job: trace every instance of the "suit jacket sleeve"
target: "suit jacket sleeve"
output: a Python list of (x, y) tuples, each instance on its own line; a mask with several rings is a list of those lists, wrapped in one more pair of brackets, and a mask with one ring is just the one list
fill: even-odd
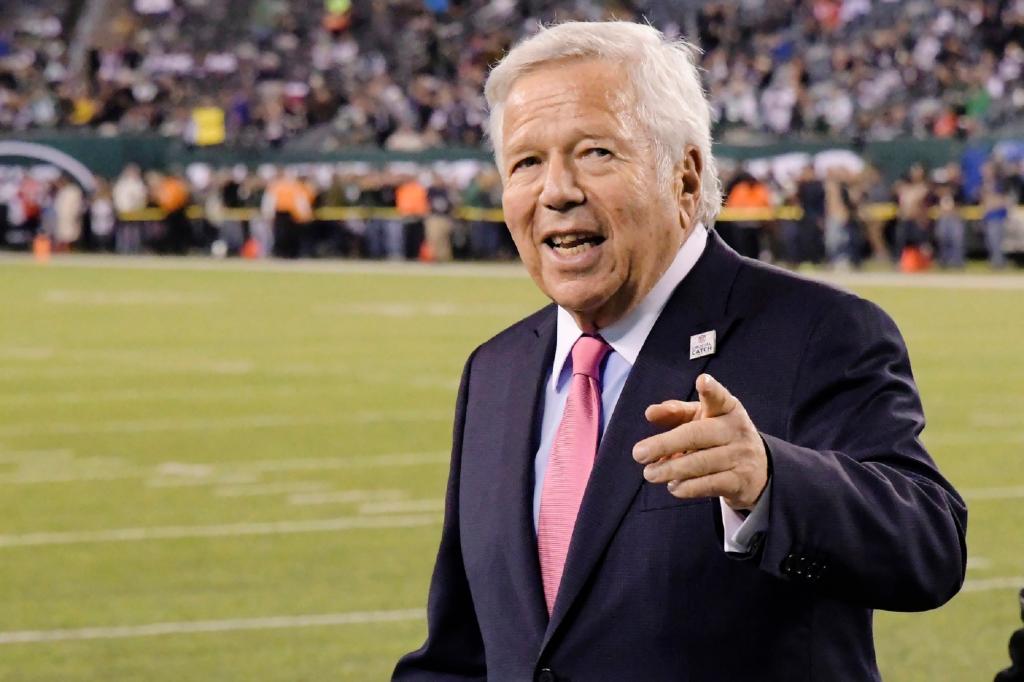
[(846, 294), (837, 302), (833, 300), (811, 330), (792, 391), (793, 399), (785, 439), (762, 433), (771, 459), (773, 487), (769, 523), (759, 563), (764, 570), (845, 602), (887, 610), (910, 611), (934, 608), (949, 600), (961, 587), (966, 566), (966, 505), (940, 473), (918, 438), (925, 421), (904, 342), (894, 322), (876, 305)]
[(483, 644), (464, 568), (461, 548), (459, 514), (459, 487), (462, 442), (468, 395), (469, 380), (473, 354), (464, 367), (459, 389), (454, 422), (451, 466), (446, 495), (445, 515), (440, 546), (430, 584), (427, 609), (428, 631), (426, 642), (421, 648), (403, 657), (398, 663), (393, 675), (395, 681), (429, 680), (433, 682), (463, 680), (486, 680), (486, 674)]

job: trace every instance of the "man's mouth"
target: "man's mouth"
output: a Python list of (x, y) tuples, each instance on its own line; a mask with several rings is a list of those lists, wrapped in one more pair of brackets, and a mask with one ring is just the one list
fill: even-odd
[(556, 235), (545, 239), (544, 243), (554, 250), (557, 254), (569, 256), (579, 254), (599, 245), (606, 240), (603, 236), (593, 234), (577, 233), (570, 233), (572, 234)]

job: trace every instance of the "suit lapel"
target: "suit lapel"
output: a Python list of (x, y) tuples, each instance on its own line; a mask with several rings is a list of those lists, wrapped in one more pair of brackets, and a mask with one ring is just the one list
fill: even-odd
[(523, 357), (518, 361), (509, 362), (506, 399), (502, 403), (506, 408), (504, 436), (497, 480), (503, 481), (497, 509), (507, 511), (499, 515), (505, 525), (500, 534), (509, 540), (506, 550), (509, 568), (516, 595), (521, 600), (534, 631), (539, 637), (546, 627), (547, 617), (543, 594), (532, 514), (534, 483), (533, 470), (545, 378), (554, 352), (556, 316), (552, 305), (550, 312), (527, 337), (522, 347)]
[(737, 319), (726, 313), (726, 302), (740, 263), (739, 257), (712, 232), (704, 253), (670, 298), (648, 337), (624, 386), (601, 442), (576, 523), (558, 595), (545, 635), (542, 650), (552, 638), (581, 593), (644, 481), (641, 466), (632, 459), (632, 449), (635, 442), (655, 434), (657, 429), (647, 422), (643, 414), (648, 405), (670, 399), (694, 399), (696, 379), (712, 356), (689, 360), (690, 335), (716, 330), (718, 352)]

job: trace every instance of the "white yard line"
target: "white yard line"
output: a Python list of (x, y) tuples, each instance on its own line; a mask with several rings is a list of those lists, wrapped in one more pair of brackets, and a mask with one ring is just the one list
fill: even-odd
[(255, 482), (251, 483), (222, 484), (213, 491), (215, 495), (221, 497), (241, 497), (282, 495), (323, 491), (329, 487), (328, 483), (317, 481), (288, 481), (284, 482), (262, 483)]
[(247, 429), (254, 428), (274, 428), (333, 424), (349, 422), (361, 423), (430, 421), (451, 419), (451, 411), (446, 409), (425, 410), (367, 410), (321, 416), (301, 416), (274, 414), (259, 414), (234, 417), (211, 417), (189, 418), (185, 417), (84, 422), (59, 422), (0, 426), (0, 436), (5, 437), (33, 435), (74, 435), (98, 433), (137, 433)]
[(152, 623), (139, 625), (94, 627), (67, 629), (12, 631), (0, 632), (0, 645), (69, 641), (116, 639), (155, 636), (227, 632), (366, 624), (425, 620), (426, 615), (424, 609), (398, 609), (388, 610), (281, 616), (219, 620)]
[(74, 450), (67, 448), (54, 448), (50, 449), (19, 450), (11, 451), (5, 451), (0, 448), (0, 463), (16, 463), (23, 464), (26, 462), (44, 460), (50, 461), (59, 460), (66, 460), (74, 456)]
[(20, 361), (31, 360), (47, 360), (53, 357), (54, 353), (54, 349), (46, 347), (18, 346), (0, 346), (0, 360), (12, 359)]
[(872, 286), (890, 288), (975, 290), (1024, 290), (1024, 277), (1014, 274), (966, 274), (960, 273), (907, 275), (898, 273), (870, 272), (860, 273), (817, 273), (801, 272), (801, 274), (823, 281), (846, 287)]
[[(190, 634), (200, 634), (260, 630), (284, 629), (415, 621), (423, 621), (426, 616), (425, 610), (418, 609), (404, 609), (278, 616), (216, 620), (167, 622), (131, 625), (42, 630), (0, 631), (0, 645), (43, 643), (67, 641), (100, 640)], [(980, 592), (993, 590), (1014, 589), (1024, 585), (1024, 576), (967, 581), (962, 592)]]
[(312, 307), (312, 313), (319, 315), (334, 315), (348, 317), (353, 315), (374, 317), (397, 318), (442, 317), (495, 317), (516, 319), (527, 316), (536, 309), (524, 305), (493, 303), (468, 304), (449, 301), (376, 301), (364, 303), (319, 304)]
[(171, 363), (165, 360), (155, 359), (151, 364), (118, 364), (113, 362), (97, 361), (90, 365), (72, 364), (62, 366), (57, 363), (49, 363), (45, 366), (27, 366), (5, 367), (0, 375), (0, 381), (19, 382), (29, 378), (34, 381), (45, 380), (66, 380), (72, 378), (82, 378), (95, 377), (108, 378), (115, 375), (119, 378), (140, 376), (193, 374), (208, 375), (233, 375), (240, 376), (249, 372), (243, 368), (226, 364), (193, 364), (186, 366)]
[[(167, 388), (145, 389), (118, 389), (87, 391), (45, 392), (16, 396), (0, 396), (0, 405), (65, 404), (92, 404), (102, 402), (127, 402), (150, 401), (160, 402), (229, 399), (239, 400), (239, 398), (255, 394), (262, 398), (271, 396), (280, 397), (296, 396), (300, 394), (322, 393), (328, 390), (311, 387), (300, 390), (293, 387), (274, 387), (255, 385), (242, 385), (218, 388), (171, 389)], [(337, 387), (331, 387), (330, 391), (335, 392)]]
[(959, 491), (966, 501), (988, 500), (1003, 500), (1024, 498), (1024, 486), (1009, 486), (1007, 487), (995, 487), (975, 488), (963, 489)]
[[(231, 486), (235, 485), (256, 484), (260, 482), (259, 473), (250, 473), (222, 474), (206, 477), (199, 477), (184, 475), (164, 475), (158, 474), (147, 478), (145, 485), (151, 488), (180, 488), (224, 485)], [(138, 478), (141, 476), (133, 476), (130, 478)], [(146, 474), (140, 477), (146, 478)]]
[(42, 292), (41, 301), (46, 304), (70, 304), (78, 306), (89, 305), (112, 305), (117, 306), (132, 305), (137, 306), (166, 305), (184, 305), (211, 304), (221, 302), (224, 298), (203, 293), (185, 292), (174, 290), (139, 290), (135, 291), (87, 290), (67, 290), (57, 289)]
[(426, 452), (392, 453), (373, 455), (356, 455), (336, 457), (286, 458), (247, 461), (236, 466), (229, 464), (224, 465), (227, 470), (252, 471), (264, 473), (270, 472), (341, 469), (384, 466), (402, 466), (449, 462), (451, 453), (447, 451), (428, 451)]
[[(274, 379), (273, 384), (253, 382), (222, 387), (192, 386), (185, 388), (127, 388), (99, 389), (86, 392), (78, 391), (44, 390), (51, 385), (34, 387), (32, 394), (0, 396), (0, 404), (24, 404), (54, 402), (76, 403), (97, 400), (152, 399), (213, 395), (220, 394), (235, 397), (242, 391), (256, 391), (262, 394), (283, 393), (287, 395), (344, 391), (352, 388), (346, 384), (322, 383), (329, 378), (343, 378), (359, 383), (450, 389), (458, 385), (458, 367), (448, 372), (424, 373), (422, 368), (396, 368), (385, 370), (379, 367), (332, 363), (328, 360), (297, 363), (274, 357), (265, 357), (261, 360), (218, 358), (175, 358), (167, 349), (154, 347), (146, 351), (116, 349), (112, 351), (60, 351), (56, 359), (43, 364), (27, 365), (23, 363), (0, 367), (0, 382), (51, 379), (63, 380), (52, 388), (62, 389), (69, 377), (130, 377), (142, 384), (140, 377), (191, 374), (242, 377), (255, 373)], [(294, 381), (294, 377), (318, 379), (316, 384)], [(314, 347), (310, 354), (322, 352)]]
[(1024, 576), (1012, 576), (1008, 577), (999, 577), (984, 579), (972, 579), (965, 581), (961, 591), (967, 593), (993, 591), (994, 590), (1019, 590), (1024, 588)]
[(436, 525), (442, 523), (438, 514), (419, 514), (417, 515), (391, 516), (340, 517), (336, 518), (242, 523), (195, 526), (167, 526), (109, 529), (84, 531), (42, 532), (0, 535), (0, 548), (144, 541), (290, 534), (339, 531), (372, 528), (403, 528)]
[[(471, 264), (467, 263), (442, 264), (404, 263), (334, 260), (308, 260), (290, 261), (268, 260), (253, 261), (241, 260), (216, 260), (200, 257), (120, 256), (102, 256), (77, 254), (70, 256), (59, 255), (52, 258), (46, 267), (102, 269), (242, 272), (289, 274), (301, 273), (343, 275), (362, 275), (369, 274), (428, 277), (472, 277), (526, 279), (528, 274), (518, 263)], [(39, 267), (29, 255), (0, 253), (0, 263), (30, 267)]]
[[(413, 262), (381, 262), (334, 260), (307, 260), (293, 261), (265, 260), (254, 261), (238, 260), (218, 260), (202, 257), (110, 256), (76, 254), (54, 256), (46, 267), (104, 269), (237, 272), (275, 273), (284, 274), (311, 273), (337, 275), (373, 275), (435, 277), (526, 279), (528, 275), (519, 263), (470, 263), (428, 264)], [(824, 271), (800, 271), (801, 275), (846, 286), (871, 286), (907, 288), (974, 289), (994, 289), (1017, 290), (1024, 289), (1024, 277), (1013, 272), (986, 274), (938, 273), (909, 275), (892, 272), (868, 272), (836, 273)], [(0, 254), (0, 263), (39, 268), (30, 255), (18, 254)]]
[(0, 485), (27, 485), (57, 483), (68, 483), (130, 480), (145, 476), (138, 470), (129, 468), (122, 471), (109, 471), (54, 473), (23, 473), (0, 476)]
[(407, 497), (408, 493), (402, 490), (392, 489), (382, 489), (378, 490), (344, 490), (319, 493), (304, 493), (294, 494), (289, 497), (289, 503), (293, 505), (314, 505), (347, 504), (371, 501), (393, 501)]
[(219, 462), (164, 462), (152, 467), (125, 466), (117, 470), (41, 471), (19, 471), (0, 475), (0, 485), (21, 485), (145, 479), (147, 487), (162, 488), (227, 485), (257, 483), (261, 474), (279, 472), (324, 471), (360, 468), (419, 466), (449, 462), (450, 453), (446, 451), (392, 453), (371, 455), (363, 454), (336, 457), (276, 458)]
[(448, 463), (451, 454), (447, 451), (429, 451), (425, 452), (391, 453), (373, 455), (361, 454), (334, 457), (274, 458), (217, 463), (189, 463), (167, 462), (158, 465), (155, 477), (146, 482), (151, 487), (169, 487), (216, 484), (226, 482), (225, 477), (235, 478), (269, 473), (340, 470), (355, 468), (368, 468), (402, 466), (418, 466), (427, 464)]
[(1024, 419), (1019, 412), (1008, 412), (990, 411), (984, 412), (974, 413), (970, 415), (970, 425), (977, 428), (1014, 429), (1019, 429), (1024, 423)]
[(923, 437), (924, 443), (929, 446), (972, 446), (980, 443), (1014, 445), (1024, 444), (1024, 431), (1002, 431), (992, 430), (971, 432), (966, 431), (932, 433), (924, 432)]
[(445, 501), (440, 498), (426, 499), (385, 501), (372, 501), (360, 505), (357, 513), (364, 515), (443, 511), (445, 507)]

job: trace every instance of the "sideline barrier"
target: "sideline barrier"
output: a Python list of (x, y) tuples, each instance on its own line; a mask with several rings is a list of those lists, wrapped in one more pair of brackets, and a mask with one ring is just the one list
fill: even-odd
[[(396, 209), (376, 207), (322, 207), (314, 210), (314, 218), (318, 220), (364, 220), (368, 219), (403, 220), (416, 217), (399, 213)], [(717, 218), (717, 222), (766, 222), (776, 220), (800, 220), (804, 212), (798, 207), (779, 207), (766, 209), (723, 209)], [(489, 209), (463, 207), (453, 211), (453, 217), (461, 220), (499, 223), (504, 222), (503, 210), (497, 208)], [(861, 216), (871, 220), (887, 221), (897, 217), (897, 205), (893, 203), (877, 203), (865, 206)], [(167, 214), (159, 208), (149, 208), (138, 211), (117, 215), (120, 222), (150, 222), (163, 220)], [(234, 208), (220, 210), (217, 219), (230, 220), (251, 220), (260, 216), (258, 208)], [(980, 205), (962, 206), (957, 212), (964, 220), (977, 221), (983, 217), (984, 211)], [(206, 218), (206, 212), (201, 206), (193, 205), (186, 209), (187, 217), (194, 220)], [(939, 216), (939, 209), (933, 208), (930, 212), (931, 219)], [(1023, 205), (1016, 209), (1024, 209)]]

